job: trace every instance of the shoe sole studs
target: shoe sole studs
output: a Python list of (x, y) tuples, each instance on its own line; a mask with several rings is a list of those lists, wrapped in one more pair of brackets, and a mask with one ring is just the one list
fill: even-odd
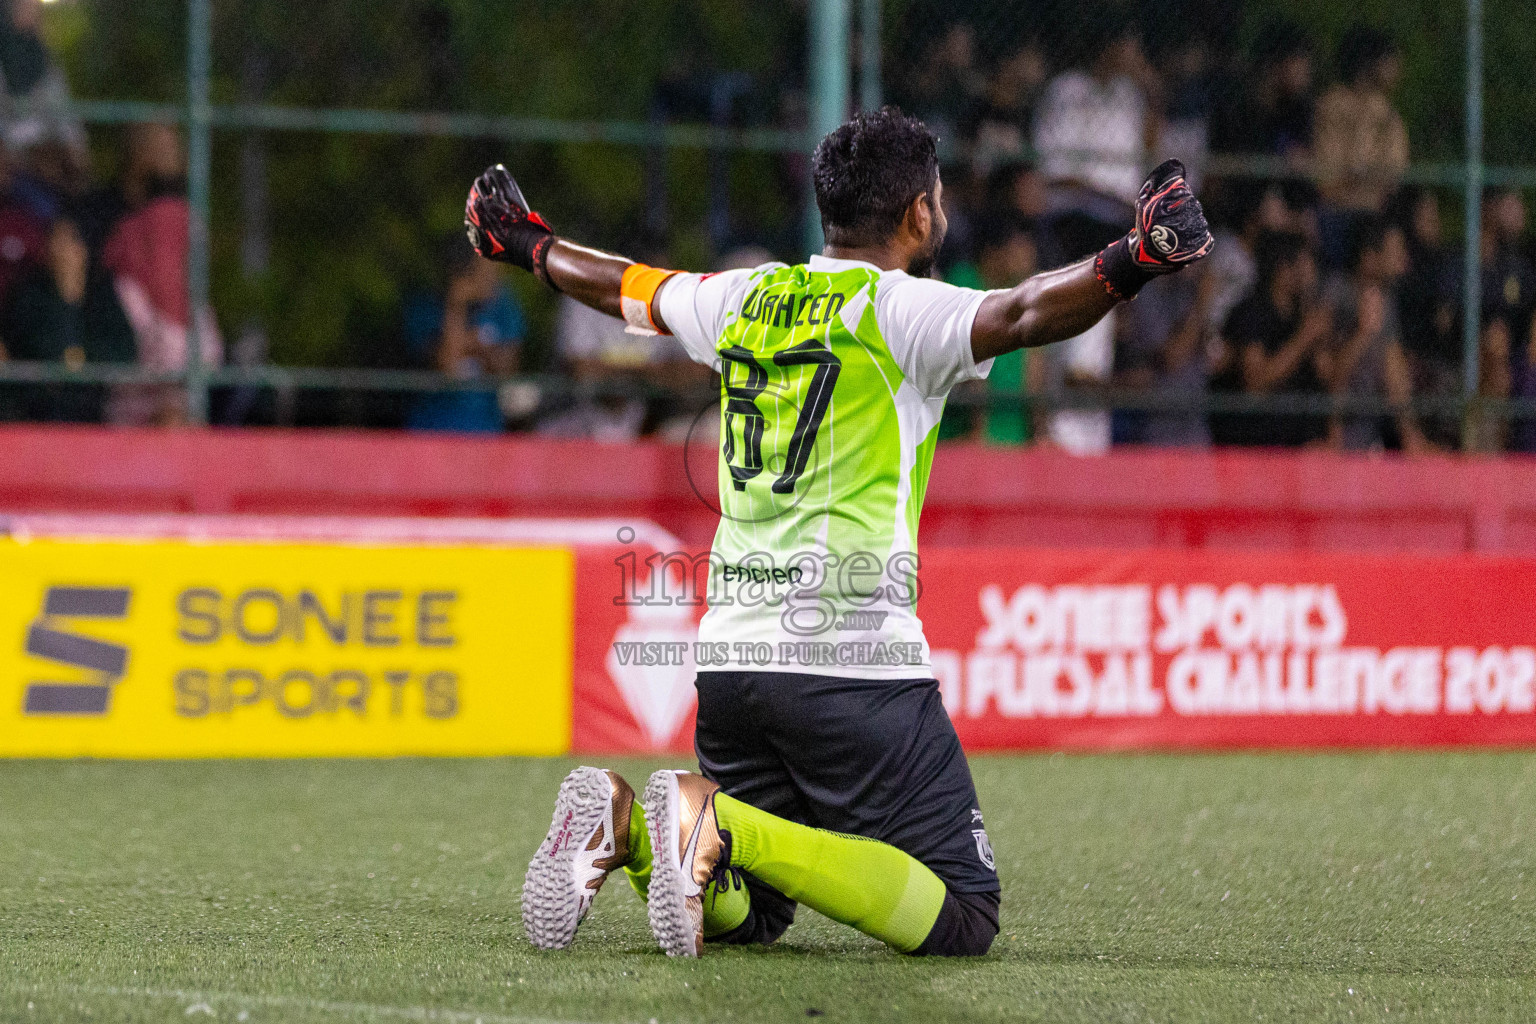
[(529, 865), (521, 897), (522, 922), (529, 941), (539, 949), (554, 950), (566, 948), (574, 939), (581, 917), (581, 903), (575, 888), (573, 869), (574, 858), (604, 819), (612, 790), (608, 776), (601, 768), (583, 767), (570, 772), (561, 785), (549, 831)]
[(678, 866), (678, 794), (675, 779), (670, 773), (663, 771), (653, 774), (647, 784), (642, 801), (653, 855), (653, 862), (648, 902), (648, 918), (655, 939), (668, 956), (698, 957), (696, 926), (689, 912), (684, 872), (692, 866)]

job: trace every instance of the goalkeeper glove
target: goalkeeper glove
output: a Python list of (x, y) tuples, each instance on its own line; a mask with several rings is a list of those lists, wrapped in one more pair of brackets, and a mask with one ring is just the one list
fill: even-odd
[(1136, 202), (1135, 225), (1130, 233), (1099, 253), (1095, 261), (1096, 274), (1112, 297), (1122, 300), (1133, 298), (1143, 285), (1154, 276), (1173, 272), (1204, 257), (1211, 251), (1214, 241), (1200, 204), (1185, 181), (1185, 169), (1180, 161), (1171, 158), (1154, 170), (1143, 184)]
[(531, 210), (516, 182), (503, 165), (497, 164), (484, 172), (472, 186), (466, 203), (465, 226), (469, 241), (481, 257), (515, 265), (532, 272), (552, 288), (545, 261), (556, 236), (541, 215)]

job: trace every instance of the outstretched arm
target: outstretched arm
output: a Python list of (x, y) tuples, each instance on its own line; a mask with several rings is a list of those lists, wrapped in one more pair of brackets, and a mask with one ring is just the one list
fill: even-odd
[(1081, 334), (1103, 318), (1119, 301), (1110, 295), (1094, 273), (1094, 257), (1072, 265), (1032, 276), (1013, 289), (988, 295), (979, 308), (972, 329), (972, 352), (977, 363), (1018, 349), (1041, 346)]
[[(557, 237), (542, 216), (531, 210), (515, 180), (500, 163), (483, 173), (472, 187), (466, 205), (465, 228), (471, 244), (484, 258), (510, 263), (531, 272), (553, 288), (601, 312), (648, 326), (628, 317), (624, 302), (625, 272), (637, 265), (624, 257), (589, 248)], [(648, 289), (643, 281), (638, 286), (652, 325), (665, 333), (666, 329), (653, 299), (661, 281), (651, 279)]]
[(1010, 291), (991, 294), (980, 305), (972, 331), (972, 352), (978, 362), (1021, 348), (1045, 345), (1084, 333), (1120, 302), (1129, 300), (1154, 276), (1176, 271), (1206, 256), (1214, 244), (1199, 203), (1186, 185), (1182, 163), (1171, 159), (1153, 171), (1142, 187), (1136, 206), (1136, 222), (1130, 233), (1090, 259), (1029, 278)]
[(556, 239), (551, 246), (547, 257), (546, 270), (549, 282), (560, 291), (581, 302), (608, 315), (622, 318), (621, 301), (621, 284), (624, 272), (634, 263), (627, 258), (593, 249), (562, 239)]

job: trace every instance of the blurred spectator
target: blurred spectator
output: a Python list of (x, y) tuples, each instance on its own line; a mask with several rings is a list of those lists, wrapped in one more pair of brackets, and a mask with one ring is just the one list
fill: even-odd
[(1523, 246), (1526, 213), (1522, 195), (1515, 189), (1489, 190), (1484, 196), (1481, 239), (1482, 293), (1482, 319), (1486, 323), (1496, 319), (1503, 321), (1513, 338), (1524, 338), (1529, 329), (1533, 310), (1536, 306), (1536, 273)]
[[(1158, 76), (1146, 59), (1133, 24), (1103, 12), (1084, 30), (1091, 56), (1088, 67), (1066, 70), (1048, 83), (1035, 118), (1034, 141), (1049, 188), (1047, 201), (1053, 234), (1063, 260), (1080, 259), (1122, 234), (1145, 171), (1146, 153), (1156, 136), (1155, 112), (1162, 92)], [(1098, 387), (1108, 383), (1113, 367), (1117, 312), (1113, 311), (1088, 331), (1047, 350), (1041, 364), (1042, 390), (1056, 397), (1065, 388)], [(1063, 408), (1047, 416), (1044, 433), (1052, 442), (1080, 455), (1107, 451), (1112, 439), (1111, 415), (1105, 410)]]
[[(76, 370), (88, 363), (133, 363), (136, 354), (133, 332), (119, 303), (110, 276), (92, 260), (76, 225), (69, 219), (56, 220), (48, 237), (46, 264), (34, 267), (18, 282), (0, 311), (0, 334), (11, 358), (60, 363)], [(23, 396), (27, 418), (48, 421), (98, 422), (102, 417), (105, 389), (98, 385), (47, 384), (26, 386)]]
[[(1084, 334), (1044, 348), (1038, 362), (1041, 391), (1058, 400), (1065, 397), (1064, 389), (1096, 390), (1109, 383), (1113, 369), (1118, 311), (1112, 311)], [(1103, 454), (1112, 444), (1112, 414), (1103, 408), (1058, 408), (1045, 417), (1044, 434), (1046, 439), (1073, 454), (1084, 455)]]
[[(1317, 267), (1304, 236), (1293, 232), (1265, 232), (1255, 243), (1256, 280), (1253, 292), (1235, 307), (1223, 327), (1224, 352), (1212, 382), (1213, 390), (1254, 395), (1285, 393), (1316, 395), (1323, 393), (1318, 351), (1327, 341), (1331, 327), (1330, 309), (1316, 303)], [(1323, 418), (1311, 413), (1224, 413), (1212, 415), (1210, 424), (1213, 441), (1220, 444), (1296, 447), (1321, 440), (1326, 432)]]
[[(1511, 358), (1515, 348), (1507, 322), (1496, 317), (1483, 325), (1480, 338), (1480, 372), (1477, 389), (1478, 398), (1490, 402), (1501, 402), (1513, 396), (1514, 375)], [(1463, 449), (1471, 453), (1492, 454), (1504, 451), (1509, 438), (1511, 425), (1503, 416), (1492, 410), (1479, 407), (1468, 413)]]
[(1155, 125), (1149, 113), (1151, 97), (1158, 89), (1158, 79), (1142, 51), (1140, 40), (1129, 23), (1107, 23), (1099, 27), (1092, 56), (1086, 68), (1071, 68), (1050, 80), (1039, 106), (1034, 127), (1034, 144), (1047, 180), (1079, 185), (1125, 202), (1134, 201), (1147, 165), (1146, 154), (1155, 139)]
[(44, 205), (36, 211), (47, 220), (57, 213), (57, 196), (75, 192), (84, 179), (88, 162), (87, 136), (79, 119), (70, 109), (71, 96), (66, 79), (52, 59), (38, 32), (43, 6), (36, 0), (0, 0), (0, 76), (3, 80), (5, 107), (0, 115), (6, 149), (14, 156), (28, 156), (23, 162), (28, 174), (43, 187), (28, 199)]
[[(1511, 397), (1529, 402), (1536, 401), (1536, 329), (1532, 329), (1521, 345), (1516, 346), (1510, 374), (1510, 393)], [(1513, 417), (1509, 429), (1509, 448), (1513, 451), (1528, 453), (1536, 452), (1536, 418), (1527, 415)]]
[(640, 436), (646, 424), (646, 403), (640, 393), (651, 369), (685, 357), (671, 339), (660, 336), (644, 336), (627, 333), (624, 322), (562, 295), (556, 331), (556, 350), (574, 381), (591, 393), (582, 395), (574, 407), (541, 423), (538, 432), (553, 436), (592, 439), (612, 442), (630, 440)]
[[(1460, 396), (1464, 380), (1462, 327), (1458, 312), (1461, 302), (1463, 269), (1461, 255), (1445, 243), (1438, 196), (1428, 188), (1407, 189), (1395, 204), (1394, 218), (1406, 235), (1409, 267), (1398, 287), (1398, 303), (1402, 324), (1402, 344), (1411, 368), (1414, 394), (1430, 396)], [(1421, 418), (1421, 428), (1430, 441), (1443, 447), (1458, 447), (1461, 442), (1461, 418), (1452, 412), (1428, 414)]]
[(1295, 231), (1294, 217), (1286, 205), (1279, 186), (1244, 180), (1224, 182), (1225, 188), (1213, 194), (1206, 207), (1213, 218), (1216, 245), (1203, 263), (1203, 273), (1212, 280), (1208, 286), (1212, 290), (1208, 308), (1208, 327), (1211, 334), (1219, 334), (1230, 312), (1253, 290), (1257, 274), (1254, 251), (1258, 237), (1265, 232)]
[(934, 38), (920, 58), (907, 90), (906, 106), (916, 116), (921, 117), (940, 139), (954, 138), (964, 117), (971, 111), (986, 89), (986, 80), (977, 63), (975, 30), (968, 22), (955, 21)]
[(1325, 266), (1338, 267), (1343, 263), (1357, 224), (1368, 214), (1382, 212), (1408, 164), (1408, 138), (1402, 118), (1392, 105), (1391, 95), (1401, 76), (1401, 58), (1395, 43), (1378, 29), (1357, 26), (1344, 35), (1336, 55), (1341, 81), (1326, 92), (1317, 105), (1314, 150), (1323, 205), (1319, 212), (1321, 252)]
[[(1155, 279), (1126, 307), (1121, 322), (1122, 339), (1118, 347), (1118, 382), (1127, 387), (1141, 389), (1152, 396), (1187, 400), (1198, 406), (1208, 392), (1210, 357), (1207, 342), (1212, 307), (1221, 280), (1206, 267), (1198, 266), (1188, 271)], [(1205, 414), (1197, 408), (1189, 412), (1157, 411), (1116, 414), (1117, 440), (1161, 446), (1208, 446), (1212, 439)]]
[(1202, 33), (1193, 31), (1181, 36), (1178, 42), (1157, 62), (1165, 77), (1164, 89), (1166, 108), (1157, 132), (1156, 146), (1160, 152), (1177, 155), (1185, 165), (1187, 179), (1192, 188), (1198, 190), (1202, 187), (1211, 138), (1211, 120), (1214, 107), (1216, 83), (1213, 72), (1210, 44)]
[(1251, 50), (1254, 69), (1248, 78), (1249, 85), (1224, 112), (1217, 127), (1215, 145), (1221, 150), (1234, 153), (1274, 155), (1284, 158), (1289, 166), (1301, 169), (1311, 153), (1315, 104), (1312, 41), (1301, 26), (1286, 19), (1277, 19), (1262, 26)]
[[(1016, 445), (1028, 442), (1033, 435), (1031, 410), (1025, 407), (1024, 398), (1030, 392), (1029, 381), (1038, 378), (1041, 369), (1039, 349), (1018, 350), (996, 358), (987, 380), (974, 382), (975, 397), (986, 402), (979, 415), (971, 418), (976, 436), (993, 444)], [(975, 263), (959, 264), (947, 279), (950, 283), (982, 290), (1011, 288), (1041, 268), (1031, 223), (1006, 211), (994, 211), (982, 218)]]
[(127, 134), (125, 164), (119, 180), (111, 185), (88, 194), (79, 205), (82, 234), (93, 252), (99, 252), (119, 219), (161, 197), (181, 198), (186, 193), (185, 158), (178, 130), (173, 125), (158, 123), (140, 123), (130, 127)]
[[(222, 344), (212, 309), (191, 310), (187, 279), (191, 210), (182, 191), (174, 188), (161, 192), (144, 192), (141, 203), (116, 222), (103, 246), (101, 263), (112, 274), (116, 292), (133, 330), (139, 366), (156, 372), (180, 372), (187, 366), (189, 329), (195, 314), (203, 366), (217, 366), (222, 357)], [(186, 390), (179, 384), (117, 385), (108, 404), (108, 420), (119, 425), (176, 425), (186, 421)], [(180, 145), (175, 146), (176, 170), (182, 172)]]
[(1029, 163), (1009, 163), (994, 169), (986, 181), (985, 204), (991, 215), (1011, 218), (1027, 229), (1036, 249), (1038, 267), (1044, 269), (1060, 266), (1067, 262), (1048, 218), (1048, 195), (1044, 177), (1034, 165)]
[(48, 233), (47, 224), (36, 216), (29, 207), (18, 199), (13, 191), (9, 161), (0, 149), (0, 307), (4, 306), (13, 286), (32, 269), (43, 262), (46, 257)]
[[(556, 349), (561, 360), (583, 392), (575, 406), (540, 423), (539, 432), (553, 436), (589, 438), (609, 442), (630, 440), (655, 430), (669, 440), (683, 440), (696, 419), (698, 392), (709, 379), (710, 369), (689, 359), (682, 347), (672, 337), (631, 333), (622, 322), (562, 295), (556, 334)], [(750, 246), (727, 255), (717, 269), (753, 268), (772, 259), (767, 252)], [(667, 262), (660, 253), (641, 253), (645, 262), (664, 267)]]
[[(527, 330), (523, 313), (504, 280), (498, 264), (479, 258), (460, 236), (443, 245), (440, 264), (447, 269), (448, 281), (442, 297), (416, 295), (405, 306), (406, 343), (418, 360), (455, 379), (465, 381), (507, 377), (516, 373)], [(410, 429), (463, 432), (499, 432), (503, 427), (503, 418), (494, 389), (444, 392), (419, 396), (406, 419)]]
[(1033, 222), (1045, 216), (1048, 204), (1046, 182), (1035, 165), (1025, 162), (1007, 162), (993, 169), (988, 175), (986, 201), (988, 209)]
[[(1361, 222), (1351, 256), (1349, 273), (1334, 275), (1325, 287), (1323, 301), (1333, 314), (1331, 344), (1322, 349), (1321, 371), (1330, 392), (1336, 396), (1366, 399), (1386, 398), (1393, 410), (1398, 445), (1407, 453), (1421, 453), (1429, 449), (1410, 407), (1413, 393), (1411, 370), (1403, 348), (1395, 287), (1409, 265), (1403, 230), (1381, 218)], [(1329, 421), (1329, 445), (1348, 450), (1369, 450), (1385, 448), (1387, 440), (1382, 416), (1346, 413)]]
[[(1507, 188), (1491, 190), (1484, 195), (1481, 241), (1482, 291), (1482, 368), (1481, 392), (1488, 398), (1536, 398), (1536, 322), (1532, 322), (1536, 304), (1536, 273), (1525, 246), (1526, 207), (1520, 191)], [(1475, 425), (1480, 451), (1500, 450), (1506, 440), (1511, 450), (1536, 451), (1536, 424), (1524, 418), (1510, 424), (1506, 437), (1498, 424), (1491, 420)]]
[(962, 135), (969, 140), (973, 175), (985, 178), (1000, 164), (1021, 161), (1026, 154), (1028, 129), (1033, 120), (1034, 106), (1046, 78), (1045, 56), (1037, 44), (1031, 42), (1000, 62), (989, 79), (984, 94), (961, 126)]

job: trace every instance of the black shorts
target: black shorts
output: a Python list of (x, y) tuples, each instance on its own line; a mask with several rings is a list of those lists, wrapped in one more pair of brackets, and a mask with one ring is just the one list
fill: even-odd
[[(934, 679), (872, 680), (790, 673), (706, 672), (697, 674), (698, 710), (695, 744), (701, 772), (730, 795), (770, 813), (814, 827), (871, 838), (896, 846), (930, 868), (953, 893), (996, 893), (1000, 887), (968, 764)], [(767, 886), (753, 884), (755, 906)]]

